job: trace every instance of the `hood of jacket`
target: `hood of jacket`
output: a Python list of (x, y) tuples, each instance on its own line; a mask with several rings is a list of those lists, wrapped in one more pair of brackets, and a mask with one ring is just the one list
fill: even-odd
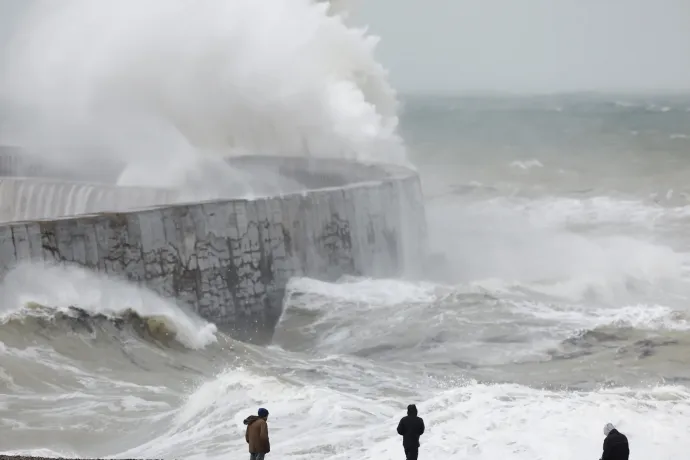
[(407, 414), (411, 416), (417, 416), (418, 412), (416, 406), (417, 405), (411, 404), (407, 406)]
[(260, 417), (256, 415), (251, 415), (244, 419), (243, 423), (248, 426), (260, 419)]

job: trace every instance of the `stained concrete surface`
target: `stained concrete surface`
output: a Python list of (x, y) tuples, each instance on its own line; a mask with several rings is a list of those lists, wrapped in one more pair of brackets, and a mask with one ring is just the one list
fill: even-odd
[[(426, 227), (420, 182), (416, 173), (403, 167), (348, 164), (342, 161), (253, 158), (245, 161), (259, 170), (269, 164), (279, 173), (320, 188), (252, 199), (232, 199), (150, 206), (126, 211), (104, 200), (94, 202), (105, 210), (109, 207), (115, 211), (0, 224), (0, 278), (17, 264), (26, 261), (76, 265), (141, 284), (164, 296), (189, 306), (206, 319), (212, 321), (239, 339), (263, 342), (269, 340), (280, 316), (286, 284), (293, 275), (333, 281), (343, 275), (391, 277), (421, 266), (426, 247)], [(148, 197), (155, 203), (155, 191), (140, 191)], [(112, 193), (135, 193), (124, 189)]]

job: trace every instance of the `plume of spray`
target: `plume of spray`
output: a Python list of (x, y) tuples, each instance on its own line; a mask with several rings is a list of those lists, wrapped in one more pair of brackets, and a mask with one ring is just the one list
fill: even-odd
[(373, 57), (377, 38), (347, 25), (342, 15), (348, 2), (329, 3), (312, 0), (248, 0), (191, 2), (184, 0), (166, 0), (95, 2), (89, 0), (35, 1), (21, 20), (4, 56), (0, 97), (10, 104), (9, 129), (3, 132), (0, 142), (16, 144), (45, 160), (78, 166), (88, 163), (115, 162), (122, 166), (119, 185), (219, 188), (229, 176), (219, 173), (231, 167), (220, 158), (243, 154), (344, 157), (364, 162), (407, 163), (403, 144), (397, 132), (397, 96), (388, 83), (386, 71)]

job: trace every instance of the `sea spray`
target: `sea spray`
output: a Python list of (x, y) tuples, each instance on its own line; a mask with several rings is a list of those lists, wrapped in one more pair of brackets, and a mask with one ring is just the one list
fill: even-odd
[(192, 312), (170, 300), (164, 299), (151, 291), (102, 274), (98, 274), (73, 266), (58, 267), (32, 263), (25, 263), (8, 272), (0, 285), (0, 297), (4, 300), (0, 307), (0, 325), (12, 320), (21, 320), (32, 316), (45, 317), (52, 321), (61, 316), (105, 317), (119, 319), (133, 318), (144, 322), (148, 330), (154, 335), (163, 327), (181, 343), (191, 349), (200, 349), (216, 341), (216, 326), (202, 319)]
[(231, 167), (220, 163), (204, 167), (204, 159), (241, 154), (302, 155), (349, 158), (364, 161), (405, 162), (405, 151), (397, 130), (397, 101), (383, 68), (373, 57), (377, 39), (347, 25), (340, 13), (345, 10), (342, 1), (335, 5), (307, 0), (249, 0), (193, 2), (174, 0), (99, 2), (74, 0), (56, 3), (38, 0), (21, 20), (6, 50), (0, 98), (7, 100), (11, 111), (1, 141), (23, 146), (48, 161), (76, 164), (114, 158), (127, 165), (120, 181), (121, 185), (181, 187), (187, 184), (189, 170), (196, 178), (201, 170)]

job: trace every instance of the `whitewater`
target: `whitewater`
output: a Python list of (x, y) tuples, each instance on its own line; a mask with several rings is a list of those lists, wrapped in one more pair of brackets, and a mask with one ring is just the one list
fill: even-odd
[(80, 167), (114, 161), (128, 165), (119, 184), (213, 190), (225, 176), (218, 158), (239, 154), (308, 155), (413, 164), (422, 175), (434, 263), (423, 279), (371, 279), (346, 277), (333, 284), (303, 277), (291, 280), (272, 344), (262, 346), (238, 342), (182, 305), (125, 282), (80, 269), (21, 265), (0, 282), (0, 433), (0, 453), (117, 458), (246, 458), (243, 419), (261, 407), (270, 409), (271, 459), (397, 459), (405, 456), (395, 428), (409, 403), (415, 403), (428, 428), (421, 440), (420, 458), (599, 459), (605, 422), (613, 422), (630, 440), (632, 458), (677, 459), (690, 450), (690, 188), (686, 182), (690, 169), (690, 96), (589, 95), (506, 98), (398, 96), (374, 55), (377, 39), (341, 17), (347, 6), (298, 0), (191, 2), (170, 0), (141, 2), (33, 2), (18, 21), (2, 62), (0, 144), (23, 145), (46, 160)]

